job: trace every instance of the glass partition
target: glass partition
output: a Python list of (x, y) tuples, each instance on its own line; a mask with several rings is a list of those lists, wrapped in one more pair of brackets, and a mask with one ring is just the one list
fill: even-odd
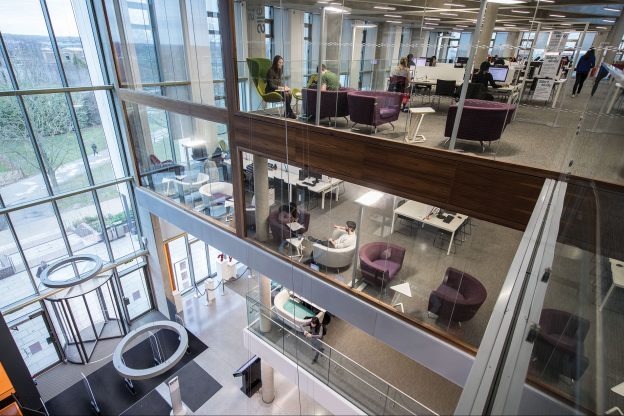
[(302, 264), (351, 289), (355, 295), (375, 300), (429, 329), (473, 349), (478, 347), (504, 279), (522, 236), (520, 232), (418, 201), (411, 201), (354, 184), (307, 167), (302, 167), (243, 153), (246, 184), (246, 222), (248, 235), (293, 261)]
[(127, 102), (126, 106), (130, 128), (135, 139), (135, 148), (141, 180), (143, 185), (194, 210), (231, 225), (234, 209), (232, 197), (233, 193), (231, 168), (227, 130), (225, 125), (172, 112)]

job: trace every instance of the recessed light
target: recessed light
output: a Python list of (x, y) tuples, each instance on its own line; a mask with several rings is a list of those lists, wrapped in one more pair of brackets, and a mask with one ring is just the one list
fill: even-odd
[(444, 3), (445, 6), (452, 7), (466, 7), (465, 5), (461, 4), (448, 3)]
[(430, 17), (424, 17), (424, 20), (438, 21), (442, 20), (440, 18)]
[(613, 8), (609, 7), (604, 7), (603, 10), (616, 12), (620, 12), (620, 9)]
[(403, 22), (401, 21), (389, 20), (385, 21), (388, 23), (396, 24), (400, 24)]
[(421, 29), (426, 30), (434, 30), (437, 28), (429, 27), (421, 27)]
[(572, 24), (568, 23), (559, 23), (560, 26), (572, 26)]
[(608, 19), (602, 19), (603, 22), (614, 23), (615, 21), (616, 20)]
[(359, 28), (365, 28), (363, 29), (370, 28), (374, 28), (378, 26), (375, 24), (360, 24), (362, 25), (357, 25), (354, 27)]
[(567, 17), (565, 15), (555, 14), (549, 14), (550, 17), (563, 18)]
[(439, 24), (440, 23), (430, 22), (425, 23), (428, 25), (438, 26)]
[(505, 24), (502, 26), (511, 27), (516, 27), (516, 25), (514, 24)]
[(335, 13), (348, 14), (350, 11), (345, 7), (331, 6), (327, 6), (323, 8), (323, 9), (328, 12)]
[(512, 12), (515, 13), (528, 14), (532, 12), (524, 10), (519, 10), (513, 9)]
[(456, 25), (456, 27), (462, 28), (466, 28), (469, 26), (460, 25)]
[(388, 14), (384, 14), (384, 17), (397, 18), (402, 18), (402, 16), (398, 15)]
[(451, 16), (459, 16), (455, 13), (443, 12), (440, 12), (440, 15)]
[(506, 4), (519, 4), (526, 3), (526, 1), (518, 0), (488, 0), (489, 3)]
[(397, 9), (395, 7), (383, 6), (373, 6), (374, 9), (383, 10), (389, 10), (393, 11)]

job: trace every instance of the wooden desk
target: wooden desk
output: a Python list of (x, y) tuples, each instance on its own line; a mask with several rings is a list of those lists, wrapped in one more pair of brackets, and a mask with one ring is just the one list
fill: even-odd
[(3, 400), (15, 393), (15, 390), (1, 362), (0, 364), (0, 400)]
[(2, 409), (0, 411), (0, 416), (22, 416), (23, 414), (20, 409), (16, 402), (13, 402), (8, 405)]

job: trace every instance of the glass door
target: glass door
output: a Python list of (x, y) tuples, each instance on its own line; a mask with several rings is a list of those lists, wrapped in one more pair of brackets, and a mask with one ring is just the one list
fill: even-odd
[(153, 302), (150, 296), (151, 292), (146, 274), (145, 268), (142, 267), (120, 277), (120, 281), (123, 299), (129, 320), (131, 321), (141, 316), (151, 310)]

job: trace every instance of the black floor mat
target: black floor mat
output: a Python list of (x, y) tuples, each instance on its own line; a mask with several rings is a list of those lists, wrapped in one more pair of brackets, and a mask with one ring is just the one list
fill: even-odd
[[(87, 377), (101, 411), (102, 415), (119, 415), (149, 393), (158, 385), (168, 379), (208, 347), (190, 332), (188, 332), (189, 340), (190, 354), (185, 354), (179, 363), (166, 373), (151, 379), (134, 381), (136, 395), (132, 395), (126, 387), (121, 377), (110, 362)], [(46, 402), (46, 407), (51, 415), (84, 415), (92, 413), (89, 403), (90, 399), (82, 379), (60, 394)], [(127, 351), (124, 355), (125, 363), (134, 368), (147, 368), (152, 366), (152, 353), (148, 339), (144, 341)], [(161, 330), (158, 335), (166, 358), (178, 347), (178, 337), (173, 331)]]
[(167, 415), (171, 412), (171, 407), (160, 395), (156, 390), (154, 390), (148, 394), (128, 409), (122, 414), (125, 416), (144, 416)]
[(180, 387), (183, 402), (191, 411), (195, 412), (216, 393), (220, 390), (222, 386), (195, 362), (191, 362), (174, 375), (179, 377)]

